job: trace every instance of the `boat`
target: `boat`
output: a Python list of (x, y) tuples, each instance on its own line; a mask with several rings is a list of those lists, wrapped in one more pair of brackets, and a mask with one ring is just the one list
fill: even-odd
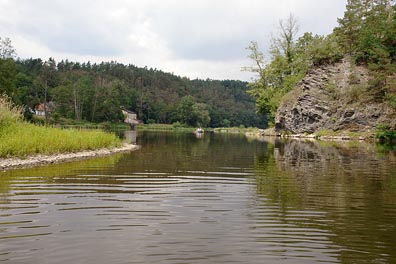
[(196, 134), (203, 134), (204, 132), (205, 131), (201, 128), (197, 128), (195, 131)]

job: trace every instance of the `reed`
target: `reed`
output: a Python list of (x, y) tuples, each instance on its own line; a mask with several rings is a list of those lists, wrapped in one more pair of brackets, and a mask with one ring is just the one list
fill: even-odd
[(77, 129), (63, 129), (51, 127), (34, 125), (23, 121), (21, 115), (20, 109), (12, 104), (9, 98), (5, 95), (0, 95), (0, 157), (25, 157), (29, 155), (40, 154), (51, 154), (73, 152), (84, 150), (89, 150), (112, 147), (121, 145), (121, 140), (114, 135), (99, 130)]

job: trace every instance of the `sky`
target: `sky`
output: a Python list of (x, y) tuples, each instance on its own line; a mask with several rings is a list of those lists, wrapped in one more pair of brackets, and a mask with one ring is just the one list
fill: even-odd
[(265, 53), (269, 48), (271, 36), (276, 35), (280, 19), (286, 19), (291, 13), (297, 18), (299, 26), (299, 35), (308, 32), (322, 35), (329, 34), (337, 24), (337, 19), (343, 16), (347, 0), (129, 0), (0, 0), (0, 37), (10, 37), (19, 58), (41, 58), (45, 60), (51, 57), (58, 61), (64, 59), (71, 61), (88, 62), (116, 61), (141, 67), (155, 68), (190, 78), (231, 79), (250, 80), (256, 77), (251, 73), (241, 71), (242, 67), (251, 65), (246, 48), (251, 41), (257, 41), (261, 50)]

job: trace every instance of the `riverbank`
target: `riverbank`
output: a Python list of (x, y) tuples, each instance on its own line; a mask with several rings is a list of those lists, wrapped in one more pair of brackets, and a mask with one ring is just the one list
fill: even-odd
[(3, 171), (22, 168), (41, 166), (42, 165), (59, 163), (98, 157), (103, 156), (109, 155), (117, 153), (125, 152), (137, 150), (140, 146), (136, 145), (126, 143), (118, 147), (108, 148), (103, 148), (95, 150), (85, 150), (76, 152), (68, 153), (64, 153), (48, 155), (32, 155), (25, 158), (0, 158), (0, 170)]
[(261, 137), (267, 136), (284, 138), (305, 139), (325, 140), (340, 141), (368, 141), (370, 142), (375, 141), (375, 134), (370, 131), (366, 133), (360, 132), (351, 132), (347, 131), (335, 132), (327, 130), (324, 130), (317, 133), (309, 134), (302, 133), (300, 134), (296, 134), (276, 132), (273, 127), (268, 129), (252, 132), (251, 133), (247, 132), (246, 135), (249, 136), (263, 136)]
[(86, 150), (94, 150), (107, 148), (110, 149), (120, 147), (122, 143), (121, 139), (114, 134), (105, 132), (100, 130), (76, 129), (64, 129), (53, 127), (48, 125), (38, 125), (27, 122), (23, 119), (22, 108), (14, 104), (10, 98), (5, 93), (0, 96), (0, 158), (6, 159), (11, 158), (23, 158), (35, 155), (55, 155), (58, 153), (75, 153)]

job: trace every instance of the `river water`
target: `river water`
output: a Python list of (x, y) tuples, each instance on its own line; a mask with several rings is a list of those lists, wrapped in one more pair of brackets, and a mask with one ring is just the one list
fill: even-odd
[(290, 141), (252, 139), (237, 135), (220, 135), (206, 134), (200, 139), (191, 134), (155, 133), (139, 133), (137, 140), (142, 147), (138, 151), (89, 160), (0, 173), (0, 263), (216, 263), (396, 263), (396, 155), (366, 143), (345, 143)]

